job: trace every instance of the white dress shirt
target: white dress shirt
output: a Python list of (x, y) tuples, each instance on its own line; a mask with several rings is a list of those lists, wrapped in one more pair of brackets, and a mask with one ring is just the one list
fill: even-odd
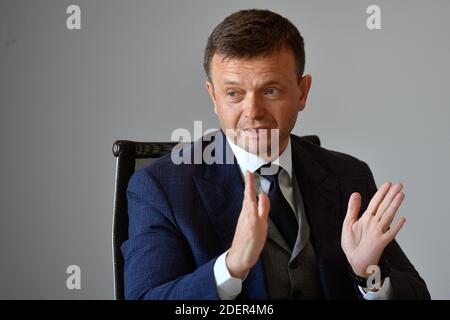
[[(244, 177), (247, 170), (254, 173), (255, 190), (258, 195), (261, 191), (267, 194), (270, 186), (270, 182), (264, 178), (255, 173), (261, 166), (267, 164), (267, 161), (253, 154), (248, 152), (237, 145), (227, 138), (227, 140), (233, 152), (241, 171), (242, 177)], [(231, 300), (236, 298), (240, 293), (242, 289), (242, 282), (246, 280), (237, 278), (231, 276), (227, 267), (225, 259), (228, 252), (227, 249), (216, 261), (214, 265), (214, 273), (219, 297), (223, 300)], [(294, 212), (296, 212), (292, 178), (292, 158), (291, 141), (289, 140), (287, 147), (279, 157), (271, 162), (283, 168), (279, 174), (279, 181), (280, 189), (286, 199), (291, 206)], [(359, 287), (364, 299), (371, 300), (382, 300), (389, 299), (392, 292), (389, 278), (387, 276), (379, 290), (375, 292)]]

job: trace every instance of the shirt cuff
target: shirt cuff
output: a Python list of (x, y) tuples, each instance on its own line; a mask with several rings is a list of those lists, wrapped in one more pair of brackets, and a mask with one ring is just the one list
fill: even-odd
[(240, 294), (242, 290), (242, 284), (243, 280), (231, 276), (227, 267), (225, 259), (228, 253), (228, 249), (225, 253), (218, 257), (214, 265), (214, 273), (217, 289), (218, 294), (221, 300), (232, 300), (236, 298)]
[(363, 288), (359, 286), (358, 287), (363, 296), (364, 300), (388, 300), (391, 298), (392, 294), (392, 288), (390, 282), (390, 278), (387, 276), (384, 280), (382, 285), (378, 291), (371, 291), (366, 288)]

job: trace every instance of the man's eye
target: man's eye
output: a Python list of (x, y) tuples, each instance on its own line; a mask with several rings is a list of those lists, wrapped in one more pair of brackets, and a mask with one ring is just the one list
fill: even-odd
[(270, 88), (264, 93), (270, 95), (274, 95), (279, 93), (279, 90), (276, 88)]
[(229, 97), (236, 97), (237, 96), (237, 92), (235, 91), (228, 91), (227, 94)]

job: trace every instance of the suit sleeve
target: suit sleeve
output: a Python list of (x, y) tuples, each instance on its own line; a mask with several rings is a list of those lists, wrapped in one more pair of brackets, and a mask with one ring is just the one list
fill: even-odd
[(197, 299), (202, 300), (219, 299), (217, 291), (213, 269), (216, 258), (200, 266), (196, 266), (188, 243), (178, 226), (163, 190), (158, 181), (148, 171), (140, 170), (135, 173), (130, 180), (127, 191), (129, 223), (129, 238), (123, 245), (121, 249), (125, 262), (124, 270), (125, 288), (125, 299)]
[[(415, 299), (429, 299), (431, 298), (425, 283), (417, 271), (406, 256), (395, 239), (391, 243), (387, 245), (382, 255), (381, 259), (384, 259), (389, 264), (391, 271), (389, 276), (392, 289), (392, 299), (397, 300), (406, 299), (410, 300)], [(369, 179), (368, 181), (369, 187), (370, 200), (376, 192), (377, 188), (372, 174), (368, 166), (366, 165), (369, 175)]]

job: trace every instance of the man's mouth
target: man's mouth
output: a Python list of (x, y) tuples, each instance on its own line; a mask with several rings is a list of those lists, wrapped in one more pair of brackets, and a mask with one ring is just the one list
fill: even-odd
[(263, 135), (266, 136), (271, 132), (269, 131), (273, 128), (265, 127), (250, 127), (252, 128), (248, 128), (242, 129), (242, 131), (243, 135), (251, 137), (258, 137)]

